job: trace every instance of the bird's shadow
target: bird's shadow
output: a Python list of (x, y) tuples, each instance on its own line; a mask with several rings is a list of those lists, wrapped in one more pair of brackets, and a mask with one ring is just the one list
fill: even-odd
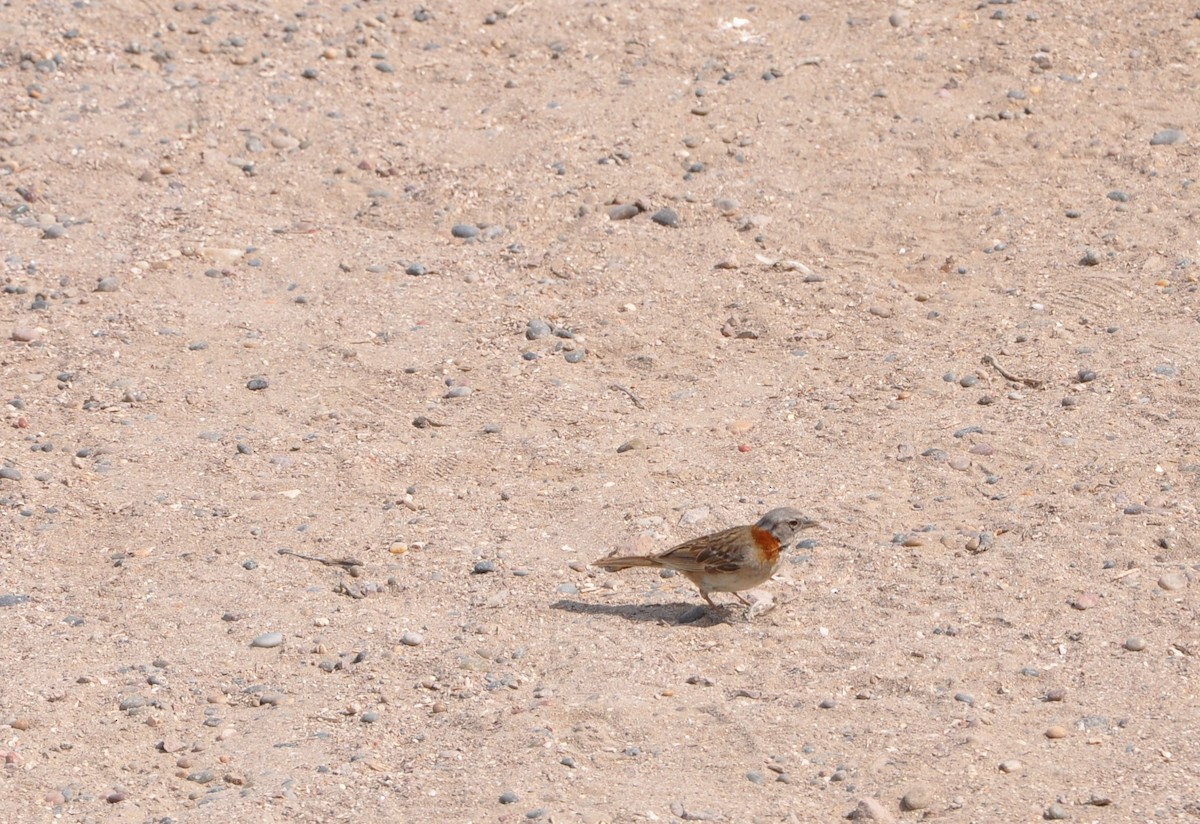
[(722, 607), (715, 608), (682, 602), (663, 604), (601, 604), (565, 599), (560, 599), (549, 606), (553, 609), (596, 616), (611, 616), (634, 622), (643, 622), (705, 626), (726, 622), (730, 616), (729, 609)]

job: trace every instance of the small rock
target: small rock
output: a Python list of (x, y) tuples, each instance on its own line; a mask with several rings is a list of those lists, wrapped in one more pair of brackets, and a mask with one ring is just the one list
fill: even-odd
[(1000, 771), (1007, 774), (1011, 774), (1020, 771), (1023, 766), (1019, 760), (1013, 759), (1008, 759), (1000, 763), (999, 766)]
[(456, 399), (468, 397), (472, 394), (472, 387), (462, 385), (458, 385), (450, 388), (444, 396), (446, 399)]
[(42, 234), (42, 239), (58, 239), (64, 237), (66, 233), (66, 228), (60, 224), (55, 223), (44, 227)]
[(1165, 145), (1175, 145), (1186, 141), (1186, 135), (1183, 131), (1176, 129), (1166, 129), (1158, 132), (1153, 135), (1150, 141), (1150, 145), (1154, 146)]
[(651, 219), (654, 223), (671, 228), (675, 228), (679, 226), (680, 220), (678, 213), (669, 208), (663, 208), (654, 214)]
[(954, 696), (954, 700), (968, 705), (969, 706), (973, 706), (975, 700), (972, 694), (965, 692), (957, 692)]
[(473, 568), (473, 574), (486, 574), (494, 572), (497, 567), (495, 562), (490, 560), (483, 560), (476, 562)]
[(1177, 572), (1171, 572), (1165, 574), (1158, 579), (1158, 586), (1164, 590), (1169, 591), (1177, 591), (1185, 589), (1188, 585), (1188, 579), (1185, 574)]
[(23, 326), (17, 326), (12, 329), (10, 337), (15, 342), (23, 342), (25, 343), (32, 342), (39, 337), (39, 331), (35, 327)]
[(477, 226), (470, 224), (455, 224), (451, 230), (452, 237), (463, 239), (472, 239), (479, 236), (480, 231)]
[(284, 635), (280, 632), (267, 632), (253, 639), (250, 646), (260, 648), (272, 648), (280, 646), (284, 640)]
[(646, 444), (641, 438), (632, 438), (616, 448), (617, 453), (625, 453), (634, 450), (645, 448)]
[(1066, 727), (1061, 725), (1054, 725), (1048, 728), (1047, 728), (1044, 734), (1046, 738), (1053, 740), (1061, 739), (1067, 737), (1068, 731)]
[(1096, 607), (1100, 603), (1100, 598), (1098, 594), (1089, 592), (1077, 595), (1070, 601), (1070, 605), (1075, 609), (1083, 611)]
[(404, 632), (400, 639), (401, 644), (408, 646), (418, 646), (423, 643), (423, 636), (419, 633), (411, 631)]
[(1098, 252), (1092, 249), (1087, 249), (1080, 261), (1081, 264), (1085, 266), (1095, 266), (1100, 264), (1101, 258)]
[(1067, 692), (1062, 688), (1055, 688), (1048, 691), (1044, 697), (1044, 700), (1048, 702), (1061, 702), (1065, 700)]
[(896, 818), (877, 800), (869, 797), (860, 799), (857, 808), (846, 817), (856, 821), (871, 821), (883, 824), (895, 824)]
[(618, 221), (631, 219), (639, 214), (642, 210), (637, 203), (627, 203), (615, 205), (609, 210), (608, 214), (610, 221)]
[(247, 381), (246, 388), (251, 391), (260, 391), (269, 387), (269, 380), (264, 377), (255, 377)]
[(894, 310), (892, 307), (884, 305), (872, 305), (868, 310), (871, 315), (883, 318), (892, 318), (894, 315)]
[(119, 278), (114, 276), (100, 278), (95, 288), (95, 292), (116, 292), (120, 288), (121, 282)]
[(903, 796), (901, 800), (901, 808), (906, 811), (914, 811), (924, 809), (930, 806), (932, 802), (932, 794), (929, 788), (922, 785), (918, 785), (909, 789)]
[(512, 804), (519, 801), (519, 796), (515, 791), (509, 790), (501, 793), (499, 797), (499, 802), (502, 804)]
[(686, 610), (678, 617), (677, 622), (681, 624), (688, 624), (693, 623), (703, 618), (707, 613), (706, 607), (699, 605), (695, 605)]
[(552, 327), (546, 321), (539, 319), (531, 319), (527, 325), (525, 336), (529, 340), (536, 340), (542, 338), (549, 337), (552, 333)]
[(1136, 636), (1131, 636), (1125, 640), (1123, 645), (1126, 650), (1136, 652), (1146, 650), (1147, 642), (1143, 638)]
[(22, 478), (20, 471), (13, 467), (9, 466), (0, 466), (0, 479), (18, 481)]

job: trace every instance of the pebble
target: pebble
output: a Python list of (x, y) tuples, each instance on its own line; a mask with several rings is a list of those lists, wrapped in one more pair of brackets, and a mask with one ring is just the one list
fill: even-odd
[(249, 380), (246, 385), (246, 388), (251, 391), (260, 391), (269, 387), (269, 380), (264, 377), (256, 377)]
[(452, 237), (463, 239), (472, 239), (479, 236), (480, 231), (477, 226), (470, 224), (455, 224), (451, 230)]
[(114, 276), (110, 276), (99, 279), (95, 288), (95, 292), (115, 292), (119, 290), (121, 283), (120, 279)]
[(1099, 603), (1100, 599), (1098, 594), (1089, 592), (1077, 595), (1070, 601), (1070, 605), (1075, 609), (1083, 611), (1096, 607)]
[(970, 706), (973, 706), (975, 700), (972, 694), (965, 692), (956, 692), (954, 696), (954, 700), (964, 703)]
[(444, 397), (449, 399), (464, 398), (472, 394), (472, 388), (468, 386), (458, 385), (450, 388), (447, 392)]
[(487, 574), (495, 571), (497, 567), (495, 562), (490, 560), (482, 560), (477, 562), (476, 562), (473, 568), (473, 574)]
[(872, 821), (884, 824), (895, 824), (896, 818), (877, 800), (869, 797), (860, 799), (857, 808), (847, 817), (857, 821)]
[(284, 640), (284, 635), (280, 632), (267, 632), (253, 639), (250, 646), (260, 648), (272, 648), (280, 646)]
[(618, 446), (616, 450), (618, 454), (628, 452), (639, 449), (645, 448), (646, 444), (641, 438), (633, 438)]
[(406, 274), (413, 276), (421, 276), (426, 275), (428, 271), (426, 267), (419, 263), (410, 263), (405, 270)]
[(1158, 132), (1153, 135), (1150, 141), (1150, 145), (1154, 146), (1165, 145), (1175, 145), (1186, 141), (1186, 135), (1183, 131), (1176, 129), (1166, 129)]
[(1184, 589), (1188, 586), (1188, 579), (1185, 574), (1177, 572), (1165, 573), (1158, 581), (1158, 586), (1164, 590), (1169, 591), (1178, 591)]
[(10, 337), (15, 342), (32, 342), (38, 338), (39, 334), (37, 328), (26, 326), (17, 326), (12, 329)]
[(1068, 734), (1067, 728), (1061, 725), (1054, 725), (1048, 728), (1047, 728), (1044, 734), (1046, 738), (1053, 740), (1065, 738)]
[(637, 203), (626, 203), (613, 206), (608, 213), (610, 221), (617, 221), (630, 219), (641, 213), (641, 209)]
[(1013, 759), (1008, 759), (1000, 763), (999, 766), (1000, 771), (1009, 774), (1017, 772), (1021, 770), (1023, 766), (1019, 760)]
[(380, 720), (380, 713), (376, 711), (366, 711), (361, 716), (361, 723), (371, 724), (376, 723)]
[(1136, 652), (1146, 650), (1147, 642), (1143, 638), (1136, 636), (1131, 636), (1125, 640), (1124, 645), (1123, 645), (1126, 650)]
[(683, 624), (688, 624), (693, 623), (703, 618), (707, 613), (707, 609), (703, 606), (699, 605), (695, 605), (683, 612), (677, 619), (678, 623)]
[(871, 315), (883, 318), (892, 318), (894, 315), (894, 310), (891, 306), (883, 305), (871, 305), (868, 310)]
[(509, 790), (501, 793), (499, 797), (499, 802), (502, 804), (513, 804), (520, 800), (519, 796), (515, 791)]
[(928, 787), (922, 785), (918, 785), (909, 789), (903, 796), (901, 800), (901, 808), (907, 811), (914, 811), (924, 809), (930, 806), (932, 802), (932, 794)]
[(1065, 808), (1059, 804), (1052, 804), (1043, 812), (1043, 817), (1047, 820), (1067, 820), (1069, 816)]
[(0, 479), (18, 481), (22, 478), (20, 471), (13, 467), (9, 466), (2, 466), (0, 469)]
[(1067, 692), (1064, 688), (1055, 688), (1048, 691), (1044, 697), (1044, 700), (1048, 702), (1061, 702), (1065, 700)]
[(678, 213), (670, 208), (662, 208), (650, 218), (655, 223), (664, 226), (674, 228), (679, 227), (680, 219)]
[(547, 337), (551, 335), (553, 331), (551, 325), (544, 320), (540, 319), (532, 319), (528, 321), (525, 336), (529, 340), (535, 340)]
[(55, 223), (44, 228), (42, 234), (42, 239), (58, 239), (66, 235), (66, 228), (60, 224)]
[(525, 819), (534, 820), (540, 818), (545, 814), (545, 808), (536, 808), (525, 813)]
[(1130, 197), (1127, 193), (1121, 190), (1113, 190), (1108, 193), (1107, 198), (1115, 202), (1125, 203), (1129, 201)]
[(420, 633), (409, 631), (402, 634), (400, 641), (404, 646), (418, 646), (423, 643), (423, 637)]
[(578, 363), (584, 360), (587, 353), (586, 349), (581, 348), (568, 351), (564, 354), (564, 359), (569, 363)]
[(836, 701), (832, 698), (822, 699), (818, 704), (818, 708), (825, 709), (831, 709), (836, 707)]
[(1087, 249), (1080, 261), (1081, 264), (1085, 266), (1096, 266), (1101, 262), (1101, 258), (1098, 252), (1092, 249)]

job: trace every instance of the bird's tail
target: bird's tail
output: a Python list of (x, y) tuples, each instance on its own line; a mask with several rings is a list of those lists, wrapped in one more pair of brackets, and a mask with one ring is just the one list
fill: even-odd
[(612, 572), (617, 572), (634, 567), (661, 567), (662, 563), (652, 556), (609, 556), (592, 562), (592, 566)]

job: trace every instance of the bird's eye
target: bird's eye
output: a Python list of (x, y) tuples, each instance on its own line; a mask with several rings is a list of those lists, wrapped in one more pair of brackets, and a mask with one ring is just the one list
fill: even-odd
[(799, 522), (797, 519), (793, 519), (789, 520), (789, 525), (794, 526), (792, 527), (798, 526)]

